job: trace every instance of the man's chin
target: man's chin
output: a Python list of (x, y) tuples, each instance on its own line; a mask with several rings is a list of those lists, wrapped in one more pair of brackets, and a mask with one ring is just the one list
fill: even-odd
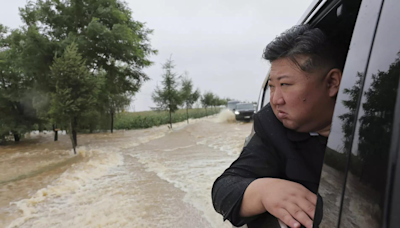
[(300, 126), (296, 123), (292, 121), (290, 121), (286, 119), (282, 120), (284, 121), (280, 121), (283, 123), (284, 127), (297, 132), (303, 132), (301, 133), (311, 132), (311, 131), (303, 126)]
[(302, 133), (315, 132), (317, 132), (310, 129), (306, 128), (303, 126), (301, 127), (293, 122), (285, 121), (281, 121), (283, 124), (285, 128), (298, 132)]
[(296, 131), (298, 130), (298, 127), (294, 122), (287, 119), (286, 119), (281, 120), (280, 118), (280, 120), (286, 128)]

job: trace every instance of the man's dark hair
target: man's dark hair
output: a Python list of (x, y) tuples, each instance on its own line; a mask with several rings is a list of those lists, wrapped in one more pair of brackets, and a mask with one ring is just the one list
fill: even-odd
[[(291, 28), (283, 33), (266, 46), (263, 54), (263, 58), (272, 62), (277, 59), (284, 58), (288, 58), (298, 66), (302, 70), (306, 72), (312, 72), (317, 69), (323, 69), (327, 68), (331, 69), (336, 68), (343, 70), (345, 57), (345, 53), (341, 47), (332, 44), (324, 33), (319, 28), (312, 28), (308, 25), (298, 25)], [(301, 56), (305, 56), (310, 58), (301, 65), (296, 58)]]

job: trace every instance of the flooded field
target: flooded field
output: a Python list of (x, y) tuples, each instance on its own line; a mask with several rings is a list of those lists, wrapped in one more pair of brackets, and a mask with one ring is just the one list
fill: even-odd
[(3, 170), (0, 174), (0, 227), (167, 227), (232, 227), (228, 222), (223, 222), (222, 217), (214, 211), (211, 201), (211, 188), (214, 181), (240, 153), (245, 138), (251, 131), (252, 123), (236, 123), (229, 114), (194, 120), (190, 120), (190, 124), (182, 123), (174, 124), (171, 131), (166, 125), (149, 129), (126, 131), (118, 131), (114, 133), (83, 134), (78, 136), (78, 155), (74, 155), (71, 149), (71, 144), (67, 135), (59, 135), (59, 142), (53, 142), (53, 134), (31, 133), (23, 142), (0, 147), (0, 166)]

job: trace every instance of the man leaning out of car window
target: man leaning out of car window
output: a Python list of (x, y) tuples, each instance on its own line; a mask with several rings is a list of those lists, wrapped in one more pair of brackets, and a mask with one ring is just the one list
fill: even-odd
[(279, 227), (278, 219), (288, 226), (293, 228), (302, 227), (312, 228), (314, 219), (319, 224), (318, 218), (314, 218), (317, 200), (317, 193), (325, 148), (330, 129), (336, 98), (341, 80), (345, 56), (345, 52), (340, 48), (332, 44), (324, 33), (319, 28), (312, 28), (307, 25), (300, 25), (292, 28), (283, 33), (267, 45), (262, 56), (271, 63), (271, 69), (269, 77), (270, 97), (270, 102), (254, 116), (254, 134), (247, 145), (243, 149), (239, 158), (215, 181), (212, 191), (212, 197), (214, 208), (234, 225), (239, 226), (246, 224), (249, 228), (256, 227)]

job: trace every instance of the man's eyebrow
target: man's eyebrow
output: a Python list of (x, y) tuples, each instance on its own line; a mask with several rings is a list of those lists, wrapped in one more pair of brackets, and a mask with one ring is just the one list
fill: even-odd
[[(279, 76), (277, 79), (278, 81), (284, 78), (290, 78), (290, 76), (286, 75), (281, 75), (283, 76)], [(271, 81), (271, 78), (269, 78), (268, 81)]]

